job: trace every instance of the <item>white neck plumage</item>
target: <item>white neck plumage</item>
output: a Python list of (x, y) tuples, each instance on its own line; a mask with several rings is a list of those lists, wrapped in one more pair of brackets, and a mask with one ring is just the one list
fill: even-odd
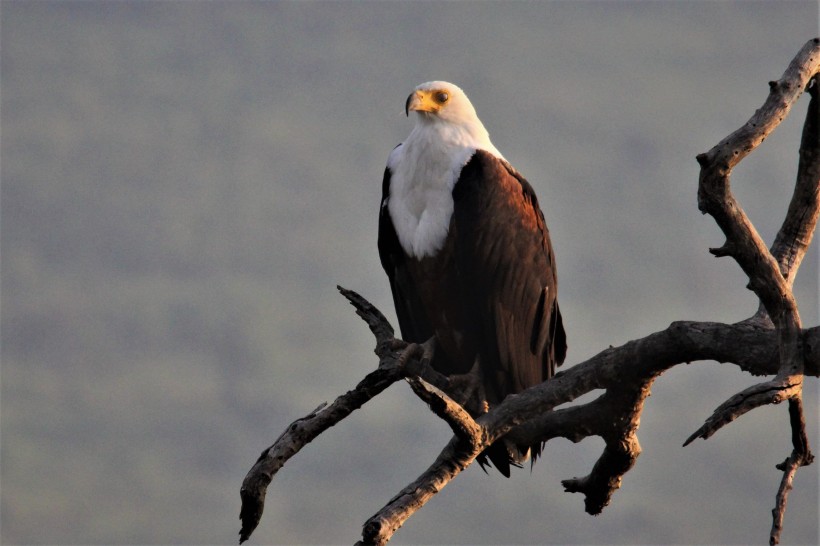
[(454, 207), (452, 191), (464, 166), (477, 149), (483, 149), (503, 160), (502, 155), (491, 142), (487, 131), (476, 117), (474, 122), (454, 124), (429, 116), (421, 116), (407, 140), (391, 152), (387, 165), (391, 172), (390, 192), (387, 205), (400, 243), (408, 256), (419, 258), (435, 255), (444, 245)]

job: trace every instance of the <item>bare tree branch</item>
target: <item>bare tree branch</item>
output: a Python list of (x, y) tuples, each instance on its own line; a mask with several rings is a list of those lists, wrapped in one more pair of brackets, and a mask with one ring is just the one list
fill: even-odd
[(796, 185), (785, 220), (776, 237), (771, 249), (771, 253), (779, 263), (781, 272), (789, 285), (793, 284), (796, 272), (812, 240), (820, 211), (820, 186), (817, 182), (820, 178), (820, 103), (818, 96), (818, 83), (816, 74), (810, 81), (807, 87), (811, 97), (802, 133)]
[[(722, 247), (709, 250), (717, 256), (732, 256), (750, 279), (750, 286), (764, 304), (773, 320), (789, 310), (797, 307), (788, 295), (788, 287), (776, 261), (731, 193), (730, 188), (730, 177), (732, 169), (764, 140), (784, 119), (811, 79), (820, 69), (820, 39), (809, 40), (792, 61), (781, 79), (770, 83), (770, 94), (762, 107), (756, 111), (747, 123), (724, 139), (706, 153), (697, 156), (701, 169), (698, 193), (698, 202), (700, 210), (713, 216), (728, 239)], [(813, 232), (814, 222), (808, 222), (808, 230)], [(801, 249), (795, 245), (788, 245), (797, 252)]]
[(363, 528), (362, 540), (356, 545), (384, 545), (407, 519), (443, 488), (462, 471), (473, 462), (482, 449), (475, 445), (469, 446), (455, 436), (448, 444), (430, 467), (418, 478), (406, 487), (375, 515), (368, 519)]
[[(405, 521), (469, 465), (487, 447), (504, 436), (519, 444), (530, 445), (561, 436), (575, 442), (592, 435), (603, 437), (605, 449), (587, 476), (562, 481), (566, 491), (584, 493), (586, 511), (595, 515), (605, 508), (641, 452), (637, 432), (644, 403), (654, 381), (669, 368), (686, 362), (728, 362), (753, 375), (775, 376), (728, 399), (686, 442), (708, 437), (741, 415), (761, 405), (788, 400), (793, 449), (789, 458), (777, 467), (784, 472), (774, 511), (770, 544), (778, 543), (787, 500), (797, 468), (812, 463), (801, 400), (804, 376), (820, 376), (820, 327), (803, 329), (791, 286), (811, 241), (820, 211), (820, 114), (817, 85), (808, 86), (820, 69), (820, 39), (811, 40), (801, 49), (780, 80), (771, 83), (769, 96), (747, 123), (697, 159), (701, 165), (698, 200), (701, 211), (711, 214), (727, 238), (723, 247), (709, 250), (716, 256), (732, 256), (749, 278), (749, 285), (762, 303), (755, 317), (731, 325), (706, 322), (678, 321), (665, 329), (603, 352), (558, 374), (546, 382), (509, 397), (476, 420), (455, 401), (450, 381), (425, 363), (423, 347), (395, 339), (393, 328), (378, 310), (355, 292), (339, 288), (374, 333), (379, 366), (352, 390), (291, 424), (250, 470), (243, 483), (240, 542), (248, 538), (261, 517), (267, 487), (281, 466), (316, 436), (351, 413), (398, 379), (406, 378), (417, 395), (452, 428), (454, 435), (431, 466), (365, 523), (360, 544), (386, 544)], [(775, 129), (807, 86), (812, 96), (804, 127), (796, 185), (788, 212), (772, 248), (768, 249), (731, 193), (729, 181), (732, 169)], [(605, 391), (592, 402), (565, 408), (558, 407), (594, 390)]]
[(443, 391), (417, 377), (408, 377), (407, 380), (414, 392), (424, 401), (428, 404), (434, 413), (448, 423), (456, 436), (463, 440), (470, 442), (476, 438), (480, 438), (482, 432), (480, 427), (465, 409), (451, 398)]
[(447, 379), (428, 367), (422, 370), (418, 361), (401, 359), (399, 349), (407, 344), (393, 337), (394, 330), (382, 313), (374, 306), (355, 292), (338, 287), (340, 291), (356, 309), (357, 314), (368, 324), (376, 339), (376, 353), (380, 358), (379, 368), (368, 375), (352, 390), (339, 397), (330, 405), (323, 404), (306, 416), (293, 422), (273, 444), (263, 452), (246, 476), (240, 491), (242, 501), (240, 543), (247, 540), (261, 519), (267, 487), (280, 468), (303, 447), (327, 429), (333, 426), (398, 380), (406, 376), (425, 377), (430, 383), (447, 384)]
[(683, 446), (687, 446), (694, 440), (698, 438), (706, 439), (710, 437), (722, 427), (744, 414), (760, 406), (770, 404), (778, 404), (799, 395), (802, 386), (802, 382), (795, 384), (778, 381), (769, 381), (752, 386), (733, 396), (717, 408), (709, 419), (694, 433), (684, 442)]
[(323, 404), (306, 416), (293, 422), (273, 444), (263, 452), (244, 480), (240, 492), (242, 498), (240, 544), (246, 540), (257, 526), (261, 518), (267, 488), (274, 476), (285, 463), (303, 447), (327, 429), (336, 424), (403, 376), (403, 372), (396, 359), (389, 359), (368, 375), (352, 390), (339, 397), (330, 405)]
[[(779, 361), (778, 373), (772, 380), (751, 387), (734, 396), (721, 405), (700, 429), (687, 439), (685, 446), (697, 437), (706, 438), (739, 416), (759, 406), (789, 400), (793, 438), (803, 438), (792, 454), (793, 464), (784, 465), (784, 475), (773, 514), (774, 521), (770, 537), (770, 544), (778, 544), (788, 494), (796, 468), (814, 459), (809, 450), (802, 410), (802, 390), (805, 366), (804, 345), (801, 339), (802, 325), (792, 287), (796, 272), (812, 238), (817, 223), (820, 185), (820, 140), (818, 136), (817, 74), (820, 70), (820, 38), (807, 42), (793, 60), (780, 80), (770, 82), (770, 93), (765, 103), (746, 124), (706, 153), (697, 157), (702, 168), (699, 186), (699, 208), (713, 216), (727, 238), (725, 246), (710, 251), (717, 256), (732, 256), (750, 278), (749, 287), (754, 290), (775, 326), (778, 335)], [(729, 180), (733, 167), (764, 140), (784, 118), (803, 91), (808, 88), (812, 95), (802, 136), (797, 182), (787, 215), (770, 252), (766, 250), (761, 239), (730, 191)]]
[[(571, 401), (588, 392), (616, 384), (631, 369), (637, 377), (652, 378), (677, 364), (699, 361), (734, 362), (745, 371), (755, 375), (770, 375), (777, 372), (777, 342), (774, 330), (744, 323), (732, 325), (704, 322), (675, 322), (666, 329), (616, 348), (609, 348), (588, 360), (556, 375), (555, 379), (535, 388), (549, 387), (556, 406)], [(309, 420), (320, 419), (324, 421), (319, 428), (325, 429), (339, 422), (325, 419), (332, 414), (314, 411), (290, 425), (271, 447), (264, 451), (245, 479), (242, 489), (243, 511), (243, 540), (249, 537), (261, 517), (267, 487), (275, 474), (287, 460), (318, 434), (294, 443), (293, 438)], [(612, 400), (601, 397), (586, 404), (545, 413), (516, 429), (511, 437), (522, 443), (534, 443), (536, 438), (549, 439), (562, 436), (576, 442), (592, 435), (599, 435), (603, 428), (602, 421), (615, 414)], [(820, 377), (820, 326), (803, 331), (806, 346), (812, 348), (807, 350), (806, 375)], [(451, 455), (458, 445), (454, 439), (437, 460), (419, 479), (422, 484), (430, 480), (430, 476), (455, 475), (452, 470), (441, 470), (436, 466), (452, 467)], [(378, 370), (368, 375), (352, 392), (370, 390), (370, 379)], [(379, 368), (386, 368), (398, 360), (398, 352), (386, 356)], [(395, 504), (416, 488), (414, 483), (390, 502)], [(469, 454), (460, 458), (462, 469), (475, 460)], [(401, 373), (385, 379), (392, 382), (400, 379)], [(345, 415), (334, 412), (333, 416), (340, 420)], [(389, 323), (381, 316), (382, 326), (389, 327)], [(533, 394), (527, 391), (519, 396)]]
[(805, 420), (802, 408), (802, 399), (798, 397), (789, 400), (789, 410), (792, 432), (793, 453), (784, 461), (776, 467), (784, 473), (777, 495), (775, 507), (772, 511), (773, 517), (773, 523), (770, 535), (770, 545), (773, 546), (779, 543), (788, 496), (791, 490), (794, 477), (798, 468), (811, 464), (814, 458), (809, 449), (807, 436), (805, 430)]
[(611, 406), (619, 409), (631, 408), (620, 413), (623, 417), (608, 420), (598, 419), (602, 430), (597, 434), (605, 440), (605, 449), (587, 477), (561, 481), (566, 491), (582, 493), (585, 497), (585, 509), (588, 514), (597, 515), (610, 503), (612, 495), (620, 487), (623, 477), (634, 465), (641, 451), (637, 435), (641, 412), (645, 399), (650, 393), (650, 389), (653, 379), (649, 378), (639, 382), (637, 387), (629, 385), (624, 388), (612, 386), (597, 401), (602, 406)]

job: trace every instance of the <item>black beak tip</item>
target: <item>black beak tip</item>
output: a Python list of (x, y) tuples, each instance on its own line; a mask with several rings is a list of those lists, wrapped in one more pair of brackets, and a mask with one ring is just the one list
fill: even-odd
[(413, 94), (410, 94), (407, 99), (405, 105), (405, 112), (407, 117), (409, 117), (409, 108), (411, 100), (413, 96)]

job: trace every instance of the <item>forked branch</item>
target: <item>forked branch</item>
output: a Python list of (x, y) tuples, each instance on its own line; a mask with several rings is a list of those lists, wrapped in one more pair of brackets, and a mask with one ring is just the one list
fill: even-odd
[[(802, 412), (802, 390), (805, 366), (804, 345), (801, 339), (802, 325), (792, 287), (796, 272), (814, 234), (820, 206), (820, 141), (817, 125), (820, 114), (817, 76), (820, 71), (820, 38), (808, 42), (793, 60), (781, 79), (770, 83), (770, 93), (765, 103), (746, 124), (706, 153), (698, 156), (701, 172), (698, 197), (700, 210), (712, 215), (727, 237), (722, 248), (710, 250), (717, 256), (732, 256), (749, 278), (749, 286), (760, 298), (761, 306), (772, 320), (778, 334), (779, 362), (778, 374), (771, 380), (745, 389), (717, 408), (708, 421), (685, 442), (684, 446), (697, 437), (708, 438), (723, 426), (756, 407), (789, 400), (793, 436), (805, 439), (790, 458), (794, 463), (785, 466), (783, 484), (778, 493), (770, 544), (778, 544), (790, 482), (798, 466), (810, 463), (813, 458), (809, 449)], [(785, 117), (805, 88), (812, 95), (802, 137), (796, 185), (786, 218), (770, 252), (731, 193), (729, 181), (732, 169), (773, 131)]]
[[(776, 373), (778, 364), (776, 333), (757, 324), (742, 322), (734, 325), (698, 322), (675, 322), (666, 329), (618, 347), (611, 348), (557, 375), (555, 379), (510, 399), (518, 404), (528, 405), (527, 399), (549, 398), (553, 407), (597, 389), (611, 387), (620, 383), (647, 383), (676, 364), (694, 362), (734, 362), (743, 370), (754, 375), (770, 375)], [(445, 485), (474, 460), (476, 454), (455, 436), (427, 471), (395, 497), (364, 526), (363, 543), (384, 544), (407, 519)], [(319, 409), (298, 419), (264, 452), (245, 478), (242, 489), (242, 541), (246, 540), (257, 526), (261, 518), (267, 486), (283, 464), (318, 434), (301, 435), (303, 428), (325, 430), (344, 418), (344, 412)], [(602, 396), (586, 404), (546, 412), (510, 431), (516, 441), (527, 443), (561, 437), (577, 442), (589, 436), (602, 434), (613, 426), (612, 415), (638, 415), (642, 407), (623, 408), (617, 399)], [(565, 484), (568, 490), (584, 493), (588, 512), (597, 513), (605, 506), (620, 483), (620, 476), (633, 464), (640, 449), (634, 450), (625, 462), (605, 452), (589, 477)], [(364, 314), (380, 328), (372, 328), (378, 346), (388, 346), (387, 340), (375, 332), (392, 331), (388, 322), (379, 312), (356, 293), (339, 288), (358, 309), (370, 307), (372, 312)], [(366, 397), (374, 392), (372, 378), (378, 386), (382, 380), (393, 382), (401, 378), (403, 374), (388, 372), (388, 377), (379, 377), (379, 370), (371, 373), (351, 391), (342, 396)], [(820, 377), (820, 350), (809, 350), (806, 362), (806, 375)], [(805, 330), (803, 337), (807, 346), (820, 348), (820, 326)], [(392, 370), (399, 357), (399, 351), (387, 351), (378, 369)], [(516, 411), (508, 406), (505, 411)], [(533, 392), (544, 389), (548, 392)]]

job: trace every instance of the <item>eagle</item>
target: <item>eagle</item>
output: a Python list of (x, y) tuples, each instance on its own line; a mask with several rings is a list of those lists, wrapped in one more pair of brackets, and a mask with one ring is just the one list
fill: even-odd
[[(424, 358), (436, 371), (449, 376), (453, 396), (476, 418), (511, 395), (551, 378), (566, 356), (566, 337), (557, 300), (556, 264), (547, 227), (531, 184), (512, 167), (492, 143), (470, 100), (458, 86), (444, 81), (431, 81), (417, 86), (405, 102), (405, 114), (416, 113), (415, 125), (407, 138), (390, 153), (384, 173), (379, 219), (378, 247), (381, 263), (388, 277), (403, 340), (423, 347)], [(519, 446), (502, 438), (477, 457), (482, 467), (492, 466), (509, 478), (511, 465), (518, 466), (530, 456), (533, 464), (541, 452), (542, 444)]]

